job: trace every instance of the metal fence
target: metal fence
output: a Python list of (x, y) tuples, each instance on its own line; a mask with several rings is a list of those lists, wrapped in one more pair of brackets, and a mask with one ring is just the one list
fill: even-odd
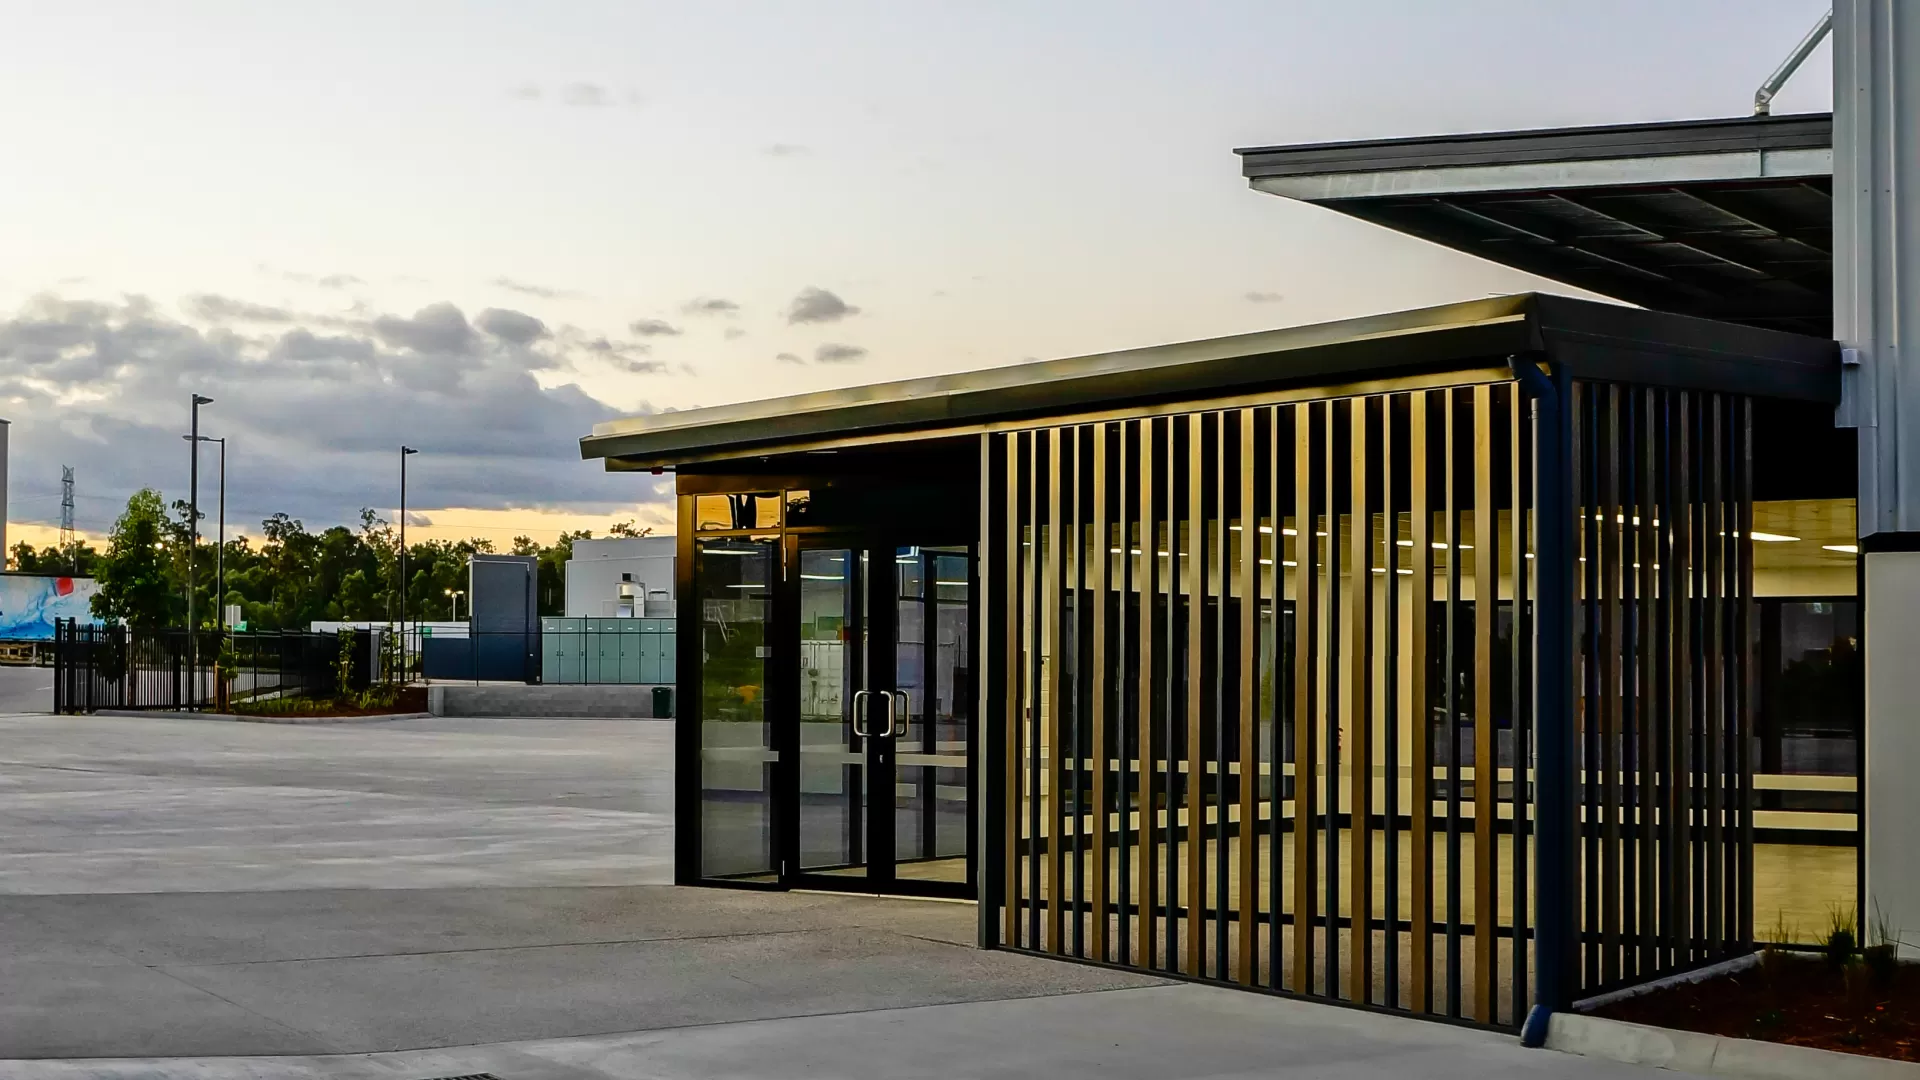
[[(342, 643), (338, 635), (300, 632), (200, 632), (189, 659), (188, 632), (178, 629), (142, 630), (64, 620), (56, 625), (54, 644), (54, 713), (76, 714), (104, 710), (189, 710), (213, 707), (219, 700), (222, 680), (230, 700), (261, 700), (284, 696), (327, 697), (337, 692)], [(348, 689), (364, 689), (374, 664), (356, 659), (371, 649), (369, 637), (362, 632), (353, 639), (356, 653)], [(224, 652), (231, 663), (219, 664)]]
[(1000, 945), (1320, 998), (1516, 1027), (1542, 992), (1550, 1005), (1738, 953), (1751, 939), (1748, 620), (1752, 593), (1746, 399), (1563, 380), (1543, 388), (1496, 382), (1051, 427), (993, 436), (987, 454), (992, 591), (987, 616), (1003, 624), (1004, 654), (991, 658), (998, 799), (988, 809), (1003, 854), (984, 890)]

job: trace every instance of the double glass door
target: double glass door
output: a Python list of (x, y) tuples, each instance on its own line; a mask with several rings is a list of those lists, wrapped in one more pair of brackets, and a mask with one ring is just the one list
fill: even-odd
[(973, 817), (969, 810), (973, 701), (970, 610), (973, 566), (969, 547), (930, 547), (848, 536), (788, 534), (785, 564), (790, 570), (789, 629), (790, 714), (796, 721), (785, 794), (787, 831), (782, 876), (790, 886), (956, 897), (970, 895)]

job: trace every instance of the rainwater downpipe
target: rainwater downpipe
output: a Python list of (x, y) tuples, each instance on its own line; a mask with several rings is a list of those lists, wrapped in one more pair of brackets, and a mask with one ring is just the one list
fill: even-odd
[(1534, 1003), (1522, 1027), (1523, 1046), (1544, 1046), (1551, 1014), (1570, 1008), (1577, 983), (1577, 835), (1575, 807), (1577, 777), (1573, 752), (1572, 645), (1574, 564), (1568, 535), (1575, 515), (1571, 468), (1570, 377), (1563, 365), (1549, 374), (1542, 371), (1536, 355), (1509, 356), (1510, 369), (1531, 401), (1536, 441), (1535, 533), (1537, 578), (1535, 636), (1535, 940)]

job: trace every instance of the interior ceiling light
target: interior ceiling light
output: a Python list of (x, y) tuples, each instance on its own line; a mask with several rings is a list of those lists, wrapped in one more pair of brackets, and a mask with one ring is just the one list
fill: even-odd
[(1822, 545), (1823, 550), (1831, 551), (1840, 553), (1857, 555), (1859, 551), (1857, 544), (1836, 544), (1832, 545)]

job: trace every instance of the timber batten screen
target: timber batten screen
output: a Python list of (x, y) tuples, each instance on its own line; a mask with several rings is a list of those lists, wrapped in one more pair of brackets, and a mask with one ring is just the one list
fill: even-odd
[[(1742, 396), (1597, 382), (1571, 383), (1565, 476), (1536, 476), (1535, 403), (1512, 381), (1462, 385), (1070, 421), (983, 434), (982, 553), (992, 566), (980, 632), (993, 731), (986, 815), (994, 851), (981, 893), (995, 944), (1292, 994), (1514, 1026), (1532, 1003), (1537, 904), (1571, 904), (1578, 935), (1570, 995), (1582, 996), (1738, 953), (1751, 941), (1748, 610), (1751, 606), (1749, 404)], [(1541, 723), (1560, 724), (1576, 755), (1575, 887), (1544, 898), (1533, 881), (1539, 845), (1555, 834), (1537, 819), (1534, 756)], [(1571, 691), (1543, 712), (1535, 681), (1541, 574), (1534, 545), (1542, 505), (1567, 516)]]

